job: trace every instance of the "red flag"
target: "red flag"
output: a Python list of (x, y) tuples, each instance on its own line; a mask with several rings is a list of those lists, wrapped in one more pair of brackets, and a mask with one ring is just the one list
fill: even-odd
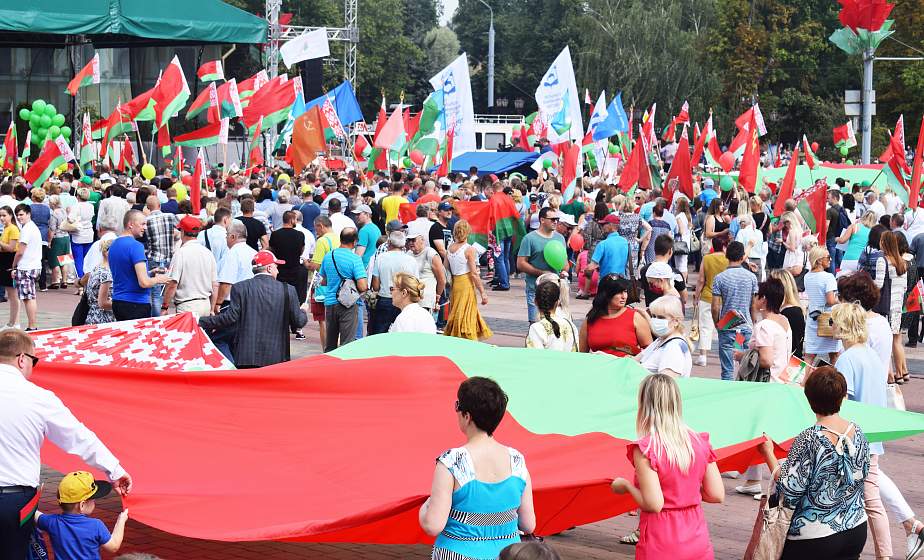
[(251, 135), (251, 139), (248, 156), (248, 168), (252, 170), (256, 167), (263, 164), (264, 160), (261, 146), (259, 141), (262, 133), (263, 123), (262, 116), (257, 122), (254, 133)]
[(207, 123), (215, 123), (219, 122), (221, 117), (220, 112), (220, 106), (216, 84), (212, 80), (207, 88), (209, 101), (207, 112)]
[(169, 149), (171, 145), (171, 139), (169, 131), (168, 125), (159, 128), (157, 132), (157, 146), (162, 149), (167, 148), (167, 152), (169, 153)]
[(132, 145), (129, 139), (126, 136), (123, 141), (123, 144), (118, 164), (118, 168), (123, 171), (131, 170), (135, 165), (134, 155)]
[(744, 153), (739, 171), (739, 182), (749, 194), (755, 192), (760, 164), (760, 145), (758, 131), (754, 112), (752, 111), (749, 121), (748, 128), (748, 138), (744, 147)]
[(679, 189), (688, 199), (692, 201), (694, 197), (693, 187), (692, 168), (689, 156), (690, 152), (689, 141), (686, 126), (684, 126), (679, 144), (671, 166), (665, 184), (664, 197), (670, 206), (674, 193), (671, 185), (672, 179), (677, 179)]
[(711, 123), (711, 116), (710, 120), (705, 124), (705, 128), (700, 133), (698, 126), (694, 129), (694, 145), (693, 154), (690, 161), (692, 167), (698, 167), (704, 152), (705, 145)]
[(312, 161), (316, 158), (319, 152), (326, 152), (326, 144), (324, 136), (320, 106), (314, 106), (296, 119), (294, 125), (292, 139), (292, 146), (293, 168), (299, 173)]
[(9, 170), (15, 170), (16, 168), (18, 155), (18, 147), (15, 123), (15, 119), (13, 119), (10, 124), (9, 128), (4, 141), (4, 147), (5, 155), (2, 167)]
[(780, 186), (775, 205), (774, 204), (773, 213), (775, 217), (780, 217), (784, 210), (785, 202), (789, 199), (793, 197), (796, 169), (798, 165), (799, 157), (799, 148), (797, 144), (793, 150), (791, 159), (782, 183)]
[(924, 118), (923, 116), (917, 142), (913, 165), (912, 177), (909, 195), (909, 207), (913, 208), (917, 208), (921, 188), (922, 170), (922, 159), (924, 159)]
[(99, 54), (95, 53), (93, 57), (75, 76), (67, 85), (66, 90), (71, 96), (75, 96), (79, 88), (89, 85), (100, 83), (100, 73)]
[[(447, 132), (447, 138), (446, 151), (443, 157), (443, 159), (436, 173), (438, 177), (446, 177), (451, 171), (451, 163), (453, 151), (454, 135), (454, 128), (450, 128)], [(524, 133), (525, 135), (525, 128)]]
[(353, 148), (353, 156), (355, 161), (365, 161), (371, 151), (371, 147), (363, 134), (359, 134), (355, 140)]
[(380, 132), (384, 126), (387, 119), (386, 106), (385, 98), (383, 96), (376, 123), (376, 127), (373, 136), (373, 146), (378, 137)]
[(520, 134), (518, 146), (524, 150), (528, 152), (534, 151), (532, 147), (529, 143), (527, 129), (525, 125), (522, 125)]
[(645, 159), (644, 149), (641, 142), (637, 142), (633, 147), (628, 160), (623, 169), (618, 184), (625, 193), (633, 186), (640, 182), (643, 171), (647, 174), (647, 170), (643, 170), (642, 167), (647, 167)]
[(199, 148), (191, 183), (190, 188), (189, 196), (193, 211), (193, 214), (198, 215), (201, 210), (201, 184), (205, 177), (203, 148)]
[(910, 186), (907, 183), (905, 173), (911, 173), (911, 169), (908, 166), (905, 157), (903, 142), (899, 138), (898, 134), (890, 135), (890, 146), (887, 151), (891, 156), (885, 163), (890, 169), (895, 177), (903, 187), (910, 190)]
[(908, 167), (904, 157), (905, 138), (903, 116), (901, 114), (896, 123), (894, 131), (889, 137), (897, 139), (894, 145), (891, 141), (879, 158), (883, 163), (887, 163), (893, 159), (893, 154), (897, 153), (901, 154), (900, 160), (896, 162), (901, 169), (907, 174), (912, 173)]

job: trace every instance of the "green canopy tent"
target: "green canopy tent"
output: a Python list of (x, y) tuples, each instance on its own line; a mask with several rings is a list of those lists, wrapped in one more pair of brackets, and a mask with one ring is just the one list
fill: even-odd
[(59, 47), (72, 44), (93, 43), (96, 48), (152, 46), (174, 44), (245, 43), (266, 43), (267, 26), (265, 20), (218, 0), (199, 0), (192, 2), (181, 0), (159, 0), (155, 2), (139, 0), (84, 0), (77, 2), (66, 0), (31, 0), (25, 3), (11, 0), (0, 0), (0, 45), (20, 47)]

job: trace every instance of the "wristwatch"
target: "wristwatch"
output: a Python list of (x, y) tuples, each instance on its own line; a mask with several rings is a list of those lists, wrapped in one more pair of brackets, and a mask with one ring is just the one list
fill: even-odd
[(162, 305), (161, 310), (163, 311), (167, 311), (169, 308), (169, 306), (167, 305)]

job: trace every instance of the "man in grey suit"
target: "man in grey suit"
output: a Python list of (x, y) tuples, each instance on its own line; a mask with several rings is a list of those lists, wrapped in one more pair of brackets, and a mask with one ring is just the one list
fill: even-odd
[(289, 329), (301, 329), (307, 322), (307, 303), (299, 308), (299, 300), (294, 287), (276, 280), (279, 264), (285, 264), (271, 252), (263, 250), (256, 253), (252, 261), (254, 277), (232, 285), (230, 305), (216, 315), (199, 318), (201, 328), (208, 330), (219, 330), (233, 326), (238, 327), (231, 346), (237, 368), (257, 368), (290, 360)]

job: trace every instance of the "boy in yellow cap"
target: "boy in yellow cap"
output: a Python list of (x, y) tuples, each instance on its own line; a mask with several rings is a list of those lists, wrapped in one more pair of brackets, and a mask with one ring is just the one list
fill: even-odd
[(118, 517), (111, 534), (101, 520), (89, 517), (95, 508), (95, 500), (106, 496), (113, 489), (109, 482), (94, 479), (89, 472), (77, 471), (66, 474), (59, 484), (58, 497), (63, 514), (44, 514), (36, 511), (35, 518), (37, 527), (49, 534), (56, 560), (100, 560), (100, 549), (110, 553), (116, 553), (121, 545), (128, 516), (128, 509), (123, 510)]

